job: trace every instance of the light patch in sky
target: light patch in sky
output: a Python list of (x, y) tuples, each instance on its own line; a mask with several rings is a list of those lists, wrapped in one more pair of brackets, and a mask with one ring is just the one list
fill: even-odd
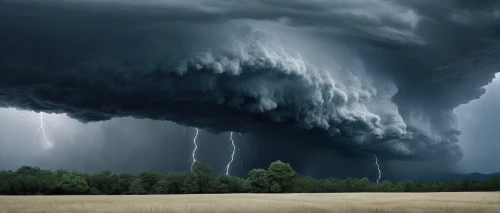
[(486, 86), (486, 94), (479, 99), (473, 101), (468, 104), (462, 105), (456, 108), (455, 112), (459, 118), (459, 129), (463, 132), (460, 136), (460, 144), (464, 151), (464, 158), (459, 162), (458, 169), (462, 172), (470, 172), (491, 173), (500, 171), (500, 156), (498, 153), (500, 149), (500, 138), (498, 135), (498, 122), (500, 119), (500, 113), (499, 109), (500, 103), (500, 74), (497, 74), (492, 83)]

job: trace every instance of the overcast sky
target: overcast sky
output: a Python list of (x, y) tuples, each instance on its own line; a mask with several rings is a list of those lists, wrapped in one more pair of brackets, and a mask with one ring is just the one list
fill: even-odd
[[(377, 155), (388, 179), (437, 172), (463, 171), (498, 172), (498, 138), (495, 134), (499, 92), (498, 80), (491, 84), (500, 67), (499, 2), (493, 1), (372, 0), (289, 0), (253, 1), (196, 0), (148, 1), (119, 0), (99, 1), (67, 0), (5, 0), (0, 2), (0, 27), (3, 37), (0, 41), (0, 134), (0, 168), (13, 168), (26, 164), (52, 169), (61, 168), (95, 171), (106, 169), (118, 172), (135, 172), (154, 168), (163, 172), (188, 170), (192, 162), (193, 138), (196, 127), (200, 130), (197, 160), (208, 163), (218, 172), (223, 172), (231, 154), (230, 131), (236, 144), (237, 159), (232, 162), (231, 174), (244, 176), (249, 169), (266, 166), (277, 159), (289, 162), (302, 174), (318, 177), (372, 176), (373, 155)], [(42, 114), (44, 129), (40, 129)]]
[(497, 74), (495, 80), (486, 87), (486, 94), (479, 99), (475, 100), (468, 104), (463, 105), (455, 109), (455, 111), (460, 119), (459, 123), (459, 127), (462, 132), (460, 139), (460, 144), (464, 151), (464, 158), (460, 161), (459, 166), (460, 170), (464, 172), (471, 172), (490, 173), (500, 171), (500, 141), (498, 121), (500, 121), (500, 74)]

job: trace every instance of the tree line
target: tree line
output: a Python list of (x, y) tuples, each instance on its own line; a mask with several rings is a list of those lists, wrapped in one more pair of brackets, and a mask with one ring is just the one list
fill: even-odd
[(379, 183), (370, 182), (368, 178), (352, 178), (342, 179), (330, 178), (318, 180), (311, 177), (300, 177), (288, 163), (277, 161), (270, 164), (269, 169), (254, 169), (249, 171), (247, 179), (237, 177), (214, 174), (210, 166), (197, 162), (192, 172), (170, 172), (166, 176), (156, 171), (142, 171), (138, 175), (126, 174), (113, 174), (109, 171), (103, 171), (98, 173), (88, 174), (75, 171), (59, 170), (55, 171), (43, 170), (37, 167), (24, 166), (14, 171), (0, 171), (0, 194), (5, 195), (111, 195), (136, 194), (191, 194), (214, 193), (321, 193), (344, 192), (447, 192), (470, 191), (500, 191), (500, 177), (492, 177), (488, 180), (482, 181), (457, 180), (453, 179), (435, 182), (425, 183), (421, 181), (414, 182), (410, 181), (392, 182), (387, 180)]

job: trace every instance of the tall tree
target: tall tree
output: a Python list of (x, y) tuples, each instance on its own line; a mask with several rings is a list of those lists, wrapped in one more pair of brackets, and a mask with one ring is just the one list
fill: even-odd
[(250, 191), (256, 193), (266, 193), (270, 191), (270, 185), (267, 171), (263, 169), (252, 169), (248, 174), (248, 179), (250, 186)]
[(273, 190), (271, 191), (276, 192), (291, 192), (294, 180), (298, 175), (289, 164), (278, 160), (279, 161), (272, 162), (268, 169), (268, 173), (269, 181)]
[(216, 183), (215, 177), (212, 172), (212, 168), (209, 165), (198, 162), (195, 162), (194, 168), (194, 172), (196, 180), (197, 180), (197, 184), (201, 193), (212, 193), (216, 191), (215, 189)]

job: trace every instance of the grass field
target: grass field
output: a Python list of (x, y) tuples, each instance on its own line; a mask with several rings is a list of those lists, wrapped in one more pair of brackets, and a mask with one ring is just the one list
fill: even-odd
[(480, 192), (478, 193), (348, 193), (326, 194), (236, 194), (214, 195), (169, 195), (119, 196), (0, 196), (0, 213), (9, 212), (123, 212), (139, 213), (146, 212), (191, 212), (195, 213), (210, 212), (243, 212), (247, 213), (284, 212), (500, 212), (500, 192)]

